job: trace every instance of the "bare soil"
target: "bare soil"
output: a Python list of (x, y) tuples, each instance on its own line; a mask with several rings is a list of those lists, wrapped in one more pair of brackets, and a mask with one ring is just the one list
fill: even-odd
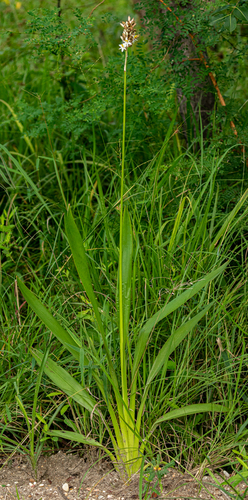
[[(109, 462), (91, 463), (87, 460), (71, 453), (67, 454), (61, 451), (51, 456), (42, 456), (39, 460), (36, 479), (28, 458), (21, 455), (17, 455), (0, 469), (0, 499), (9, 500), (27, 500), (31, 499), (36, 500), (133, 500), (139, 500), (139, 477), (135, 476), (127, 483), (123, 482)], [(182, 500), (186, 499), (213, 500), (227, 500), (231, 498), (228, 494), (228, 486), (225, 486), (226, 494), (217, 488), (212, 477), (204, 476), (200, 482), (192, 473), (183, 474), (175, 469), (169, 469), (167, 475), (162, 479), (163, 491), (158, 499)], [(240, 483), (239, 488), (243, 493), (247, 485)]]

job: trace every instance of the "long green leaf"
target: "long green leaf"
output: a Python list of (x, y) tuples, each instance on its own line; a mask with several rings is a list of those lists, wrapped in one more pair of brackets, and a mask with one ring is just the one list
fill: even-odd
[(94, 310), (99, 330), (104, 338), (105, 336), (103, 326), (101, 318), (99, 311), (99, 305), (94, 292), (91, 280), (87, 258), (85, 251), (83, 242), (79, 231), (77, 227), (71, 212), (70, 207), (65, 217), (65, 225), (66, 233), (68, 238), (74, 261), (81, 281), (83, 285)]
[(134, 360), (132, 372), (132, 379), (133, 381), (137, 373), (140, 360), (144, 353), (147, 343), (150, 332), (153, 330), (158, 323), (172, 312), (176, 310), (192, 297), (212, 280), (216, 277), (223, 272), (227, 265), (226, 263), (200, 280), (187, 290), (173, 300), (167, 304), (159, 311), (152, 316), (146, 323), (143, 327), (140, 332), (138, 341), (136, 347), (134, 356)]
[(24, 297), (32, 309), (48, 328), (79, 362), (80, 355), (80, 348), (82, 348), (82, 344), (76, 337), (73, 333), (66, 331), (58, 322), (54, 317), (47, 309), (39, 300), (24, 284), (18, 277), (17, 277), (18, 285)]
[(184, 407), (183, 408), (175, 409), (169, 412), (165, 415), (156, 420), (153, 425), (152, 428), (151, 432), (153, 432), (156, 426), (160, 424), (162, 422), (170, 420), (176, 418), (181, 418), (189, 415), (202, 413), (209, 412), (213, 413), (214, 412), (220, 412), (218, 413), (226, 412), (230, 409), (229, 408), (213, 403), (203, 403), (201, 404), (195, 404)]
[[(21, 133), (23, 133), (24, 128), (21, 122), (19, 121), (17, 116), (12, 107), (5, 101), (1, 99), (0, 98), (0, 102), (1, 102), (8, 107), (9, 111), (11, 112), (16, 124), (18, 127)], [(30, 139), (29, 138), (29, 137), (24, 133), (23, 137), (31, 150), (34, 155), (35, 153), (35, 151)]]
[(40, 194), (39, 190), (25, 170), (22, 167), (19, 163), (7, 149), (6, 147), (0, 144), (0, 148), (7, 154), (13, 163), (16, 167), (18, 171), (23, 177), (28, 184), (30, 185), (33, 190), (33, 191), (41, 202), (42, 204), (47, 210), (50, 214), (53, 219), (54, 219), (54, 214), (51, 209), (50, 207), (44, 199), (42, 195)]
[(59, 437), (64, 439), (68, 439), (70, 441), (75, 441), (80, 443), (98, 447), (99, 448), (104, 450), (108, 455), (114, 464), (115, 462), (116, 464), (116, 457), (106, 448), (100, 443), (91, 438), (87, 438), (83, 436), (84, 435), (75, 432), (69, 431), (63, 431), (51, 430), (53, 431), (48, 431), (47, 434), (55, 437)]
[(156, 427), (163, 422), (177, 418), (181, 418), (190, 415), (195, 415), (200, 413), (211, 412), (211, 413), (216, 412), (222, 413), (223, 412), (228, 412), (229, 408), (213, 403), (204, 403), (200, 404), (189, 405), (185, 407), (176, 409), (169, 412), (155, 421), (145, 441), (141, 444), (140, 451), (142, 453), (144, 449), (146, 444), (153, 433)]
[(186, 201), (186, 197), (184, 197), (181, 201), (175, 221), (170, 240), (168, 248), (168, 253), (170, 253), (171, 252), (174, 245), (177, 234), (183, 211), (185, 202)]
[(163, 365), (168, 362), (168, 358), (178, 345), (182, 342), (189, 332), (193, 330), (196, 325), (203, 317), (208, 311), (213, 304), (211, 303), (199, 313), (191, 319), (178, 328), (168, 339), (160, 350), (157, 356), (149, 373), (146, 384), (148, 386), (159, 372)]
[[(63, 329), (58, 322), (46, 308), (26, 286), (18, 279), (18, 284), (24, 297), (37, 315), (44, 323), (71, 353), (76, 358), (79, 363), (80, 361), (80, 352), (82, 346), (78, 339), (72, 334)], [(59, 368), (54, 371), (49, 370), (50, 364), (46, 366), (45, 372), (54, 382), (62, 390), (67, 394), (71, 396), (77, 392), (74, 387), (73, 389), (63, 384), (63, 380), (66, 380), (66, 371), (61, 372), (62, 369), (55, 364), (53, 366)], [(121, 398), (116, 384), (116, 380), (112, 377), (111, 381), (118, 403)], [(105, 394), (102, 388), (102, 383), (95, 371), (94, 377), (103, 395)], [(35, 358), (39, 365), (41, 359), (38, 351), (32, 351)], [(77, 395), (72, 399), (74, 399), (84, 406), (85, 396), (83, 399)], [(112, 413), (112, 422), (114, 418), (113, 408), (109, 406), (109, 411)], [(78, 385), (78, 390), (82, 391), (82, 385)], [(116, 433), (117, 431), (117, 422), (114, 422)], [(70, 383), (74, 380), (72, 377), (68, 379)], [(61, 377), (58, 379), (59, 371), (60, 370)], [(92, 407), (88, 407), (89, 411), (92, 411)], [(50, 359), (49, 363), (53, 363)], [(101, 366), (101, 362), (99, 362), (99, 366)], [(90, 402), (90, 398), (86, 401)], [(100, 360), (95, 359), (96, 362)], [(93, 407), (96, 403), (96, 402), (95, 400)]]
[(212, 302), (203, 310), (193, 318), (188, 321), (176, 330), (168, 339), (160, 350), (153, 364), (149, 373), (139, 409), (137, 417), (137, 428), (139, 432), (142, 416), (148, 393), (150, 384), (154, 379), (164, 365), (164, 373), (166, 373), (166, 368), (168, 361), (170, 355), (183, 340), (187, 335), (202, 318), (205, 315), (212, 305)]
[[(44, 371), (49, 378), (66, 394), (91, 413), (97, 403), (97, 401), (89, 394), (87, 390), (80, 385), (68, 372), (57, 364), (49, 358), (48, 359), (45, 366)], [(43, 357), (43, 353), (40, 351), (32, 349), (32, 354), (35, 359), (40, 366), (42, 362)], [(96, 413), (98, 413), (96, 408)]]
[[(81, 385), (65, 370), (49, 358), (46, 364), (44, 371), (49, 378), (65, 393), (87, 410), (92, 412), (95, 407), (95, 413), (99, 414), (97, 407), (96, 408), (97, 402), (94, 397), (90, 396), (86, 389)], [(111, 420), (111, 423), (114, 429), (114, 434), (105, 420), (104, 423), (111, 439), (114, 448), (117, 449), (123, 448), (123, 441), (122, 434), (119, 428), (118, 421), (115, 411), (110, 402), (105, 399), (105, 402), (109, 412)], [(39, 350), (32, 349), (32, 353), (39, 366), (42, 362), (42, 354)], [(101, 382), (94, 372), (94, 377), (104, 397), (104, 393), (101, 387)], [(101, 418), (103, 420), (102, 415)]]
[(62, 431), (52, 430), (48, 432), (48, 434), (54, 436), (59, 437), (73, 441), (79, 442), (83, 444), (86, 444), (99, 447), (100, 448), (105, 448), (98, 442), (91, 438), (87, 438), (81, 434), (71, 431)]
[(124, 335), (124, 343), (126, 343), (128, 333), (129, 325), (130, 314), (131, 294), (132, 261), (133, 246), (132, 239), (132, 230), (130, 218), (127, 209), (124, 210), (123, 225), (123, 249), (122, 272), (122, 283), (123, 305), (123, 313)]
[(109, 369), (114, 381), (116, 388), (118, 388), (118, 383), (108, 346), (104, 329), (99, 310), (99, 305), (96, 298), (91, 281), (87, 258), (84, 247), (83, 241), (80, 234), (72, 215), (70, 208), (69, 208), (65, 217), (65, 224), (66, 232), (69, 242), (73, 257), (79, 276), (94, 310), (99, 330), (101, 335), (108, 360)]

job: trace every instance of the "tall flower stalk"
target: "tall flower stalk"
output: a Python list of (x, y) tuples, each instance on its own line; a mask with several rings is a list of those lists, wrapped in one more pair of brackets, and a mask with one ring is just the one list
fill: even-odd
[[(125, 140), (126, 116), (126, 77), (128, 49), (137, 39), (134, 20), (129, 17), (127, 21), (122, 23), (123, 31), (121, 39), (120, 51), (125, 52), (124, 73), (123, 124), (121, 176), (120, 239), (118, 280), (119, 300), (118, 305), (110, 314), (110, 324), (118, 308), (120, 351), (120, 364), (114, 363), (111, 341), (111, 333), (106, 327), (106, 318), (102, 313), (102, 307), (92, 285), (93, 281), (84, 244), (69, 206), (65, 215), (65, 229), (79, 277), (83, 288), (92, 306), (94, 328), (85, 329), (84, 338), (80, 338), (69, 328), (65, 330), (54, 316), (34, 294), (18, 278), (18, 284), (25, 299), (37, 315), (70, 353), (77, 363), (81, 363), (83, 357), (86, 366), (91, 364), (93, 377), (105, 406), (107, 418), (105, 419), (99, 407), (99, 400), (90, 392), (84, 377), (80, 382), (59, 364), (38, 349), (32, 349), (32, 354), (45, 373), (68, 397), (72, 399), (94, 418), (96, 416), (103, 421), (112, 443), (112, 449), (107, 448), (101, 443), (79, 432), (64, 430), (51, 430), (47, 424), (43, 430), (50, 435), (101, 448), (106, 452), (119, 472), (129, 477), (140, 470), (147, 445), (156, 427), (165, 421), (203, 412), (228, 411), (224, 407), (214, 403), (206, 403), (184, 406), (167, 412), (158, 419), (156, 415), (150, 415), (150, 425), (144, 437), (143, 414), (146, 409), (152, 383), (162, 374), (166, 374), (168, 367), (174, 369), (174, 363), (169, 360), (172, 353), (204, 316), (211, 307), (211, 303), (176, 329), (172, 330), (171, 334), (164, 344), (150, 361), (142, 378), (142, 386), (136, 394), (140, 372), (140, 365), (145, 356), (147, 347), (157, 324), (167, 316), (183, 305), (223, 271), (226, 264), (207, 275), (165, 305), (144, 323), (139, 324), (139, 332), (132, 338), (129, 330), (131, 298), (133, 246), (132, 237), (133, 230), (128, 212), (124, 206)], [(100, 351), (96, 345), (95, 338), (96, 331), (103, 345)], [(165, 405), (166, 394), (161, 399), (161, 405)], [(107, 378), (108, 384), (103, 383)]]
[[(123, 296), (125, 296), (125, 291), (123, 287), (123, 228), (124, 222), (123, 205), (124, 187), (125, 165), (125, 141), (126, 119), (126, 98), (127, 76), (127, 66), (128, 48), (131, 47), (138, 37), (135, 27), (136, 25), (135, 21), (129, 16), (127, 22), (122, 22), (123, 32), (121, 36), (122, 44), (119, 45), (120, 50), (125, 52), (124, 73), (123, 113), (122, 153), (121, 172), (121, 195), (120, 218), (120, 231), (119, 254), (119, 321), (120, 343), (121, 371), (122, 396), (123, 402), (123, 422), (127, 424), (126, 433), (123, 433), (124, 455), (127, 455), (127, 450), (131, 451), (133, 447), (133, 443), (130, 442), (130, 430), (127, 429), (133, 429), (134, 423), (130, 417), (128, 397), (127, 378), (126, 345), (128, 337), (128, 324), (125, 325), (125, 316), (123, 304)], [(126, 224), (130, 224), (129, 219)], [(127, 213), (125, 217), (129, 218)]]

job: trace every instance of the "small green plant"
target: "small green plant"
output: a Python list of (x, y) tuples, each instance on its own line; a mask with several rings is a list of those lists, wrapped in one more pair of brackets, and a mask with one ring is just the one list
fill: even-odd
[(156, 498), (162, 493), (163, 489), (162, 482), (162, 478), (167, 474), (169, 466), (173, 468), (174, 462), (168, 463), (161, 467), (160, 464), (161, 462), (159, 454), (156, 461), (153, 459), (146, 469), (144, 466), (145, 457), (143, 458), (141, 467), (140, 471), (139, 492), (139, 496), (140, 500), (149, 500), (152, 496), (152, 498)]
[[(57, 386), (93, 416), (97, 416), (104, 422), (112, 444), (112, 449), (105, 447), (102, 443), (75, 431), (49, 430), (45, 424), (44, 431), (50, 435), (98, 447), (106, 451), (121, 475), (129, 477), (140, 470), (145, 451), (149, 446), (149, 440), (159, 423), (197, 413), (227, 411), (226, 407), (213, 403), (194, 404), (173, 409), (157, 419), (156, 412), (150, 420), (151, 424), (145, 435), (142, 426), (142, 417), (145, 410), (150, 390), (158, 375), (164, 378), (168, 369), (173, 369), (174, 364), (169, 358), (178, 346), (207, 313), (213, 304), (209, 304), (172, 331), (170, 336), (154, 356), (148, 369), (140, 376), (140, 367), (155, 328), (159, 322), (184, 304), (224, 271), (226, 264), (208, 274), (182, 293), (145, 321), (145, 316), (141, 323), (132, 331), (130, 320), (131, 302), (131, 292), (135, 283), (133, 239), (135, 232), (127, 207), (124, 208), (125, 136), (126, 112), (126, 77), (128, 50), (137, 38), (134, 20), (129, 17), (127, 21), (121, 24), (123, 28), (121, 50), (125, 52), (124, 73), (123, 126), (121, 174), (120, 221), (120, 234), (116, 306), (108, 312), (102, 308), (92, 285), (93, 279), (83, 241), (73, 217), (70, 207), (65, 210), (65, 229), (79, 277), (94, 312), (92, 319), (93, 328), (84, 330), (84, 338), (80, 339), (70, 328), (64, 329), (52, 314), (22, 282), (18, 280), (21, 291), (26, 300), (36, 314), (53, 333), (81, 366), (87, 362), (92, 364), (92, 376), (100, 392), (108, 418), (104, 418), (98, 400), (92, 394), (82, 375), (80, 383), (64, 368), (47, 356), (44, 371)], [(33, 349), (32, 353), (38, 364), (43, 366), (44, 353), (37, 349)], [(118, 332), (118, 351), (113, 353), (112, 339), (116, 333), (116, 324)], [(121, 359), (119, 364), (115, 362), (116, 355)], [(158, 474), (158, 485), (161, 478)], [(110, 331), (108, 325), (113, 325)]]

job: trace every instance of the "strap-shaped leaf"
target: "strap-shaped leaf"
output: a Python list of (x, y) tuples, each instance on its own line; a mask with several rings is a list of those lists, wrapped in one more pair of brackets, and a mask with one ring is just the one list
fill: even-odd
[[(246, 190), (237, 203), (233, 209), (226, 218), (220, 229), (214, 239), (209, 249), (210, 253), (211, 252), (215, 249), (214, 248), (218, 243), (221, 237), (224, 237), (227, 231), (229, 226), (233, 223), (233, 220), (238, 212), (247, 201), (248, 195), (248, 189), (246, 189)], [(247, 207), (245, 211), (242, 215), (242, 219), (246, 214), (247, 216)]]
[[(52, 218), (54, 218), (54, 214), (49, 205), (40, 193), (40, 191), (27, 173), (26, 171), (14, 157), (7, 149), (6, 147), (0, 144), (0, 149), (1, 149), (7, 154), (11, 161), (16, 167), (17, 168), (17, 172), (22, 175), (22, 176), (25, 180), (31, 187), (33, 191), (38, 198), (41, 202), (43, 207), (45, 207), (50, 214)], [(14, 171), (14, 169), (12, 169), (12, 174)]]
[(190, 331), (191, 331), (207, 312), (213, 304), (212, 302), (198, 314), (194, 317), (178, 328), (168, 339), (160, 350), (152, 366), (147, 379), (145, 389), (142, 398), (137, 417), (137, 424), (138, 428), (139, 428), (143, 411), (146, 401), (150, 385), (161, 369), (163, 367), (165, 374), (166, 370), (169, 356), (184, 339)]
[(167, 413), (166, 414), (155, 421), (152, 428), (152, 433), (156, 426), (162, 422), (170, 420), (176, 418), (181, 418), (185, 416), (208, 412), (218, 412), (220, 413), (229, 411), (229, 408), (228, 408), (224, 406), (213, 403), (204, 403), (200, 404), (195, 404), (191, 405), (181, 408), (175, 409)]
[(46, 326), (69, 351), (79, 362), (80, 352), (80, 348), (82, 348), (81, 342), (78, 340), (74, 334), (65, 330), (48, 310), (40, 301), (24, 284), (21, 280), (17, 278), (18, 285), (24, 297), (32, 309)]
[[(172, 410), (161, 417), (155, 421), (146, 439), (147, 442), (157, 426), (163, 422), (178, 418), (181, 418), (190, 415), (194, 415), (202, 413), (212, 412), (219, 412), (217, 413), (227, 412), (230, 408), (214, 403), (203, 403), (199, 404), (195, 404), (186, 406), (185, 407)], [(145, 445), (145, 443), (141, 445), (141, 453)]]
[(148, 386), (159, 372), (163, 365), (168, 362), (168, 359), (171, 354), (176, 348), (184, 339), (188, 334), (205, 315), (213, 304), (214, 303), (210, 303), (209, 305), (191, 319), (179, 327), (168, 339), (160, 350), (156, 358), (155, 359), (148, 376), (147, 384)]
[(87, 438), (85, 437), (81, 434), (75, 432), (69, 431), (65, 431), (51, 430), (53, 431), (48, 431), (47, 434), (55, 437), (59, 437), (64, 439), (68, 439), (69, 441), (73, 441), (92, 446), (95, 446), (105, 451), (106, 453), (110, 458), (115, 465), (116, 461), (116, 457), (111, 452), (100, 443), (91, 438)]
[(207, 275), (200, 280), (191, 287), (167, 304), (159, 311), (152, 316), (146, 323), (143, 327), (140, 332), (138, 341), (136, 347), (134, 356), (134, 360), (132, 374), (132, 378), (133, 380), (137, 372), (140, 360), (144, 353), (150, 332), (153, 330), (158, 323), (172, 312), (179, 308), (199, 291), (207, 285), (207, 284), (221, 273), (223, 272), (227, 265), (226, 263), (220, 267)]
[(123, 306), (123, 315), (124, 337), (124, 343), (125, 345), (128, 333), (129, 325), (130, 308), (131, 298), (131, 289), (132, 267), (132, 257), (133, 249), (132, 234), (132, 230), (130, 218), (126, 208), (124, 212), (123, 223), (123, 240), (122, 247), (123, 251), (122, 266), (122, 290), (123, 298), (122, 302)]
[(47, 434), (53, 436), (60, 437), (64, 439), (67, 439), (71, 441), (75, 441), (80, 443), (98, 447), (99, 448), (104, 448), (104, 446), (100, 443), (91, 438), (87, 438), (81, 434), (71, 431), (63, 431), (51, 430), (53, 431), (48, 431)]
[(99, 330), (103, 336), (105, 336), (100, 314), (99, 311), (99, 305), (94, 292), (91, 280), (87, 258), (85, 251), (83, 242), (79, 231), (73, 218), (70, 207), (65, 217), (65, 228), (66, 232), (69, 242), (75, 264), (81, 281), (85, 290), (94, 310)]
[[(57, 364), (52, 360), (48, 357), (44, 370), (46, 374), (54, 383), (58, 387), (66, 394), (90, 412), (93, 410), (97, 403), (97, 401), (89, 394), (87, 390), (80, 385), (68, 372)], [(43, 358), (43, 352), (33, 349), (32, 350), (32, 354), (35, 359), (40, 366)], [(98, 413), (96, 408), (96, 413)]]
[(84, 247), (83, 241), (72, 215), (70, 207), (65, 217), (65, 225), (66, 233), (68, 238), (74, 261), (81, 281), (94, 310), (99, 330), (101, 335), (108, 360), (108, 362), (110, 373), (114, 381), (116, 388), (118, 388), (118, 383), (116, 375), (114, 369), (106, 338), (105, 332), (101, 318), (99, 310), (99, 305), (94, 292), (92, 284), (88, 265), (87, 258)]

